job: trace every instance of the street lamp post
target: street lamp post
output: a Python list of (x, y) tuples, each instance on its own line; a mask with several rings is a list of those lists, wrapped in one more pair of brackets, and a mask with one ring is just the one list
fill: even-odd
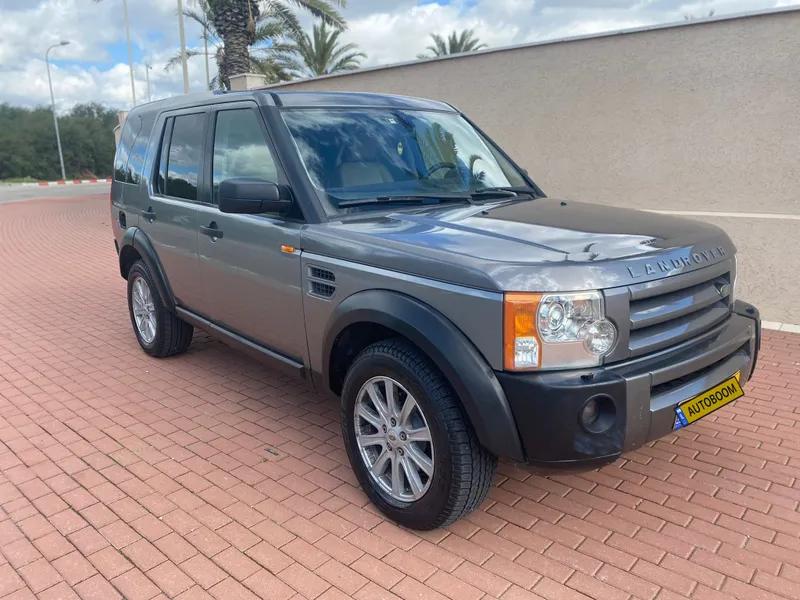
[(181, 50), (181, 57), (183, 73), (184, 91), (185, 95), (189, 93), (189, 80), (186, 48), (184, 28), (183, 9), (182, 0), (177, 0), (178, 9), (179, 31)]
[(66, 175), (58, 126), (58, 122), (50, 73), (49, 56), (49, 52), (54, 48), (67, 45), (71, 42), (68, 41), (62, 41), (58, 44), (56, 44), (49, 47), (46, 52), (45, 57), (47, 69), (48, 80), (54, 123), (59, 157), (62, 177), (62, 180), (66, 180)]
[(130, 77), (132, 96), (133, 106), (136, 106), (136, 98), (134, 74), (130, 36), (130, 31), (127, 4), (127, 0), (123, 0), (123, 6), (125, 25), (127, 46), (129, 63)]
[(148, 102), (152, 101), (151, 100), (150, 84), (149, 75), (149, 70), (151, 70), (151, 65), (147, 64), (145, 64), (146, 70), (146, 76), (147, 92)]

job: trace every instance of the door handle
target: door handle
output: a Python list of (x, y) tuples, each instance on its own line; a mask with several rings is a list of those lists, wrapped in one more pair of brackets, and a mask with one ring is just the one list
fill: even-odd
[(208, 236), (213, 239), (210, 241), (215, 241), (215, 240), (223, 237), (223, 231), (217, 228), (217, 223), (213, 221), (207, 226), (201, 226), (199, 229), (201, 234)]
[(148, 220), (148, 221), (152, 223), (156, 218), (156, 213), (152, 211), (152, 207), (148, 207), (148, 209), (146, 210), (141, 211), (141, 216)]

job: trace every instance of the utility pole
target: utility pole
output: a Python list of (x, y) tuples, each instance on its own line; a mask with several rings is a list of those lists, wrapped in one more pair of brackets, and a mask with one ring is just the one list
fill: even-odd
[(152, 101), (151, 100), (150, 80), (149, 79), (149, 71), (152, 67), (148, 64), (147, 63), (145, 64), (146, 70), (146, 74), (147, 92), (148, 102)]
[(127, 0), (122, 0), (123, 4), (124, 15), (126, 35), (129, 64), (130, 76), (133, 106), (136, 106), (136, 98), (134, 74), (134, 70), (130, 37), (130, 31), (127, 6)]
[(177, 0), (178, 10), (179, 30), (181, 49), (181, 58), (183, 71), (184, 89), (185, 94), (189, 94), (189, 81), (187, 59), (186, 49), (184, 28), (183, 9), (182, 0)]
[(62, 180), (66, 180), (66, 177), (58, 124), (50, 71), (49, 58), (49, 52), (54, 48), (67, 45), (71, 42), (68, 41), (61, 41), (60, 43), (50, 46), (47, 50), (45, 55), (47, 70), (49, 89), (50, 93), (56, 137), (62, 177)]
[(206, 88), (210, 90), (210, 76), (209, 67), (208, 44), (208, 32), (207, 27), (204, 26), (203, 36), (204, 40), (205, 71), (206, 77)]

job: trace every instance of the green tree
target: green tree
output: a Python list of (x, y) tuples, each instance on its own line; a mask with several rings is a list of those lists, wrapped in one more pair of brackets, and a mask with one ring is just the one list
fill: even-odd
[[(56, 140), (51, 109), (47, 107), (26, 108), (1, 104), (0, 109), (0, 180), (12, 178), (30, 178), (48, 180), (60, 179), (60, 170)], [(59, 117), (59, 125), (66, 171), (69, 178), (83, 178), (106, 177), (111, 176), (115, 149), (113, 128), (117, 123), (117, 112), (95, 103), (77, 105), (66, 114)]]
[(340, 42), (341, 29), (331, 29), (324, 21), (313, 27), (312, 35), (304, 32), (292, 35), (294, 42), (278, 53), (278, 64), (291, 75), (297, 77), (312, 77), (340, 72), (349, 71), (359, 68), (361, 62), (367, 55), (359, 49), (356, 44), (349, 43), (345, 44)]
[(465, 29), (459, 33), (454, 31), (446, 38), (436, 33), (432, 33), (431, 37), (434, 43), (426, 48), (431, 54), (420, 54), (416, 57), (422, 59), (424, 58), (438, 57), (469, 52), (480, 50), (486, 48), (486, 44), (480, 42), (479, 38), (475, 34), (474, 29)]
[(273, 17), (285, 27), (287, 32), (297, 35), (302, 31), (299, 20), (291, 6), (308, 11), (313, 16), (328, 24), (341, 29), (345, 27), (345, 21), (335, 7), (346, 7), (346, 0), (206, 0), (210, 8), (211, 21), (217, 34), (221, 38), (223, 46), (220, 61), (221, 80), (225, 88), (230, 88), (230, 76), (250, 71), (250, 56), (249, 49), (256, 39), (257, 25), (263, 11)]

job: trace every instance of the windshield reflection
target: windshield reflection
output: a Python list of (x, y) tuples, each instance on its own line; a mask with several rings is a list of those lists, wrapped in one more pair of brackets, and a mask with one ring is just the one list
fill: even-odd
[[(434, 111), (390, 109), (316, 109), (285, 109), (282, 113), (303, 163), (328, 213), (358, 212), (380, 208), (372, 205), (363, 205), (345, 208), (338, 205), (342, 201), (391, 196), (437, 194), (466, 194), (488, 188), (527, 186), (524, 177), (482, 136), (458, 114)], [(432, 196), (425, 203), (436, 204), (441, 201)]]

